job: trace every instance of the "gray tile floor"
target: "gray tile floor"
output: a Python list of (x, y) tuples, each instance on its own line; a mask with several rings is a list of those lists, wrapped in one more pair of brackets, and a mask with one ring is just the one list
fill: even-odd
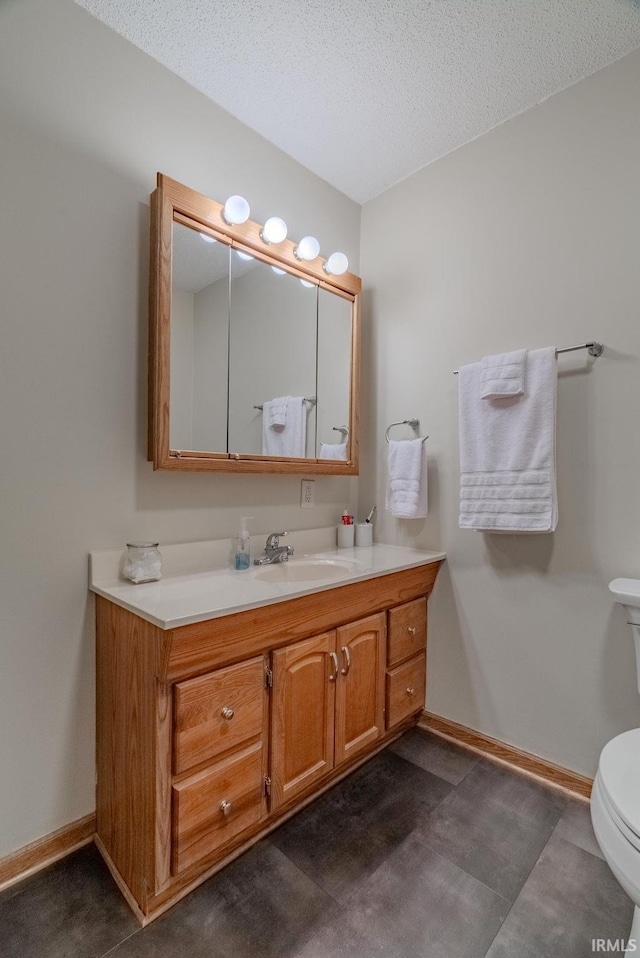
[(631, 925), (632, 905), (612, 876), (594, 841), (587, 806), (418, 730), (413, 730), (219, 873), (146, 929), (139, 929), (94, 846), (89, 846), (0, 895), (0, 955), (4, 958), (264, 958), (549, 958), (585, 958), (594, 954), (592, 939), (625, 939)]

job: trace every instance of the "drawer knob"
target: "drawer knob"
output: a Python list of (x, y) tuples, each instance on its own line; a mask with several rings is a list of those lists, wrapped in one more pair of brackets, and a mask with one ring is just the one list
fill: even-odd
[(407, 630), (410, 635), (414, 636), (416, 633), (416, 628), (414, 627), (408, 627), (408, 629)]
[(411, 687), (410, 687), (406, 689), (406, 691), (408, 695), (415, 696), (416, 692), (415, 693), (415, 688)]
[(220, 809), (224, 817), (227, 818), (230, 816), (232, 809), (232, 803), (224, 799), (220, 804)]
[(221, 710), (221, 714), (224, 719), (230, 720), (234, 715), (234, 709), (229, 707), (223, 707)]

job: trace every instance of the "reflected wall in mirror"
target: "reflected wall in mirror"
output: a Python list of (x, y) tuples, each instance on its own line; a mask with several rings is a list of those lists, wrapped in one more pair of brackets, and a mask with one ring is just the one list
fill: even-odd
[(320, 257), (308, 263), (297, 260), (291, 240), (267, 245), (260, 236), (260, 225), (251, 221), (232, 227), (222, 217), (222, 205), (158, 173), (158, 187), (152, 197), (150, 306), (149, 455), (156, 469), (354, 475), (358, 473), (359, 278), (352, 274), (329, 276)]
[(227, 451), (229, 315), (230, 248), (202, 231), (176, 222), (173, 227), (170, 348), (170, 444), (173, 449)]
[[(229, 377), (229, 451), (258, 456), (297, 458), (315, 457), (316, 435), (316, 381), (318, 313), (318, 287), (314, 284), (306, 286), (296, 277), (257, 259), (246, 260), (234, 249), (231, 267)], [(272, 424), (273, 400), (284, 400), (281, 413)], [(286, 402), (288, 396), (311, 401)]]

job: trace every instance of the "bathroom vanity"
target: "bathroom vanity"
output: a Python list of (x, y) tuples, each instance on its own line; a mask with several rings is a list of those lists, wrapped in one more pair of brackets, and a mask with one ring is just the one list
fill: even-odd
[(283, 564), (283, 572), (254, 569), (240, 573), (224, 569), (170, 575), (157, 584), (125, 585), (94, 557), (91, 588), (97, 595), (97, 843), (118, 884), (143, 923), (147, 923), (232, 858), (414, 723), (425, 702), (427, 601), (444, 555), (376, 544), (372, 549), (340, 550)]

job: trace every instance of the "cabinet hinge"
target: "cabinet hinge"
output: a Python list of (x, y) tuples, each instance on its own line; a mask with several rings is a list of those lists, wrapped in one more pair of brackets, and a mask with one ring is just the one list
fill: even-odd
[(273, 673), (271, 669), (267, 667), (265, 670), (265, 688), (273, 688)]
[(265, 776), (264, 780), (264, 784), (265, 792), (266, 796), (269, 797), (271, 796), (271, 780), (269, 776)]

